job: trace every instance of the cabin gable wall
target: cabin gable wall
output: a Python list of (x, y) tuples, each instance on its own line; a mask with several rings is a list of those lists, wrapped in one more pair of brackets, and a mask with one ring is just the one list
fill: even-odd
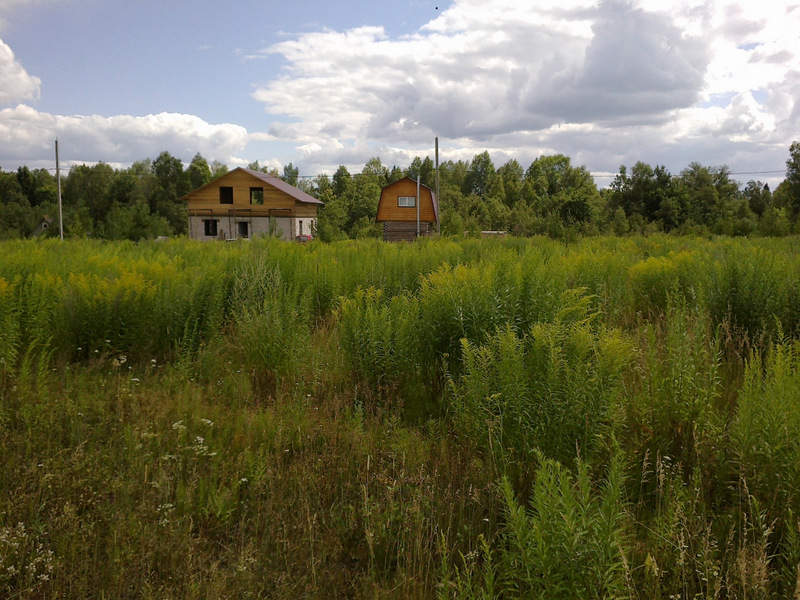
[[(384, 188), (381, 193), (376, 220), (379, 222), (383, 221), (416, 222), (417, 216), (417, 207), (398, 207), (398, 197), (405, 196), (416, 196), (417, 187), (416, 182), (406, 178), (398, 181)], [(434, 223), (435, 219), (431, 191), (424, 186), (420, 186), (420, 222)]]

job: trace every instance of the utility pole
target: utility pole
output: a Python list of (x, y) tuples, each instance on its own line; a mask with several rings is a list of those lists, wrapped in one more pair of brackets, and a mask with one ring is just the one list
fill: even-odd
[(420, 175), (418, 172), (416, 191), (416, 237), (419, 238), (420, 234)]
[(435, 138), (435, 190), (436, 200), (438, 208), (437, 221), (437, 233), (440, 233), (441, 207), (441, 199), (439, 193), (439, 156), (438, 135)]
[(59, 226), (60, 238), (63, 242), (64, 237), (63, 226), (63, 220), (62, 203), (61, 190), (60, 169), (59, 160), (58, 141), (56, 138), (55, 143), (55, 151), (56, 165), (57, 185), (58, 206), (59, 216)]

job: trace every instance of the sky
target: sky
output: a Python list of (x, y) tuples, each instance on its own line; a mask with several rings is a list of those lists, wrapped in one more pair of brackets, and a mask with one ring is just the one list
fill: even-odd
[(307, 1), (281, 2), (248, 0), (229, 2), (157, 0), (0, 0), (0, 168), (53, 167), (53, 140), (58, 137), (62, 164), (106, 162), (120, 168), (166, 150), (188, 163), (196, 152), (234, 168), (256, 161), (279, 169), (291, 160), (304, 176), (334, 172), (340, 163), (357, 172), (374, 155), (388, 165), (407, 166), (414, 156), (433, 155), (433, 137), (439, 136), (440, 160), (467, 160), (487, 149), (497, 166), (514, 157), (525, 167), (540, 154), (564, 153), (597, 175), (601, 186), (625, 163), (663, 164), (676, 174), (694, 160), (706, 165), (727, 165), (742, 180), (781, 181), (790, 142), (800, 139), (800, 0), (489, 0)]

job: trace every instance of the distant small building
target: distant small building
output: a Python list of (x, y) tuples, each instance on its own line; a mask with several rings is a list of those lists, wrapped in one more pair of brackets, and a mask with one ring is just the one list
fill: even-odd
[(52, 226), (52, 220), (48, 215), (44, 215), (42, 219), (38, 225), (31, 234), (31, 237), (39, 237), (45, 235), (50, 227)]
[(199, 240), (223, 240), (244, 239), (262, 235), (274, 235), (291, 241), (301, 235), (305, 238), (316, 233), (317, 211), (322, 202), (279, 178), (261, 172), (243, 168), (236, 168), (211, 182), (187, 194), (183, 198), (188, 204), (189, 238)]
[[(382, 188), (377, 214), (376, 222), (383, 222), (383, 238), (387, 241), (411, 241), (417, 238), (417, 208), (416, 204), (417, 182), (409, 177), (405, 177)], [(420, 185), (419, 230), (421, 236), (429, 235), (434, 232), (439, 220), (438, 202), (432, 189), (425, 185)]]

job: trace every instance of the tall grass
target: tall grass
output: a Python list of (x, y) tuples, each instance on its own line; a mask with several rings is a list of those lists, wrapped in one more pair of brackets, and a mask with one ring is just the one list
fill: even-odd
[(501, 597), (762, 598), (797, 596), (800, 567), (800, 440), (798, 350), (800, 319), (800, 262), (795, 239), (703, 239), (660, 236), (576, 240), (567, 245), (546, 239), (430, 240), (416, 244), (387, 244), (374, 240), (302, 245), (263, 239), (244, 244), (57, 242), (6, 242), (0, 249), (0, 597)]
[(465, 558), (463, 569), (445, 570), (444, 592), (439, 597), (484, 598), (614, 598), (631, 597), (628, 573), (622, 467), (617, 460), (612, 461), (606, 479), (599, 489), (594, 489), (587, 466), (579, 460), (575, 476), (557, 461), (542, 459), (536, 474), (534, 487), (528, 505), (519, 503), (508, 479), (503, 479), (499, 487), (503, 502), (505, 521), (494, 544), (484, 543), (481, 552)]
[(508, 324), (482, 345), (463, 339), (464, 374), (451, 382), (453, 419), (459, 432), (493, 456), (496, 464), (519, 468), (529, 463), (536, 452), (568, 464), (579, 454), (594, 457), (610, 434), (623, 369), (631, 359), (632, 344), (616, 331), (596, 331), (592, 323), (595, 315), (588, 311), (591, 299), (579, 290), (571, 290), (562, 295), (561, 306), (553, 321), (536, 324), (519, 337)]

